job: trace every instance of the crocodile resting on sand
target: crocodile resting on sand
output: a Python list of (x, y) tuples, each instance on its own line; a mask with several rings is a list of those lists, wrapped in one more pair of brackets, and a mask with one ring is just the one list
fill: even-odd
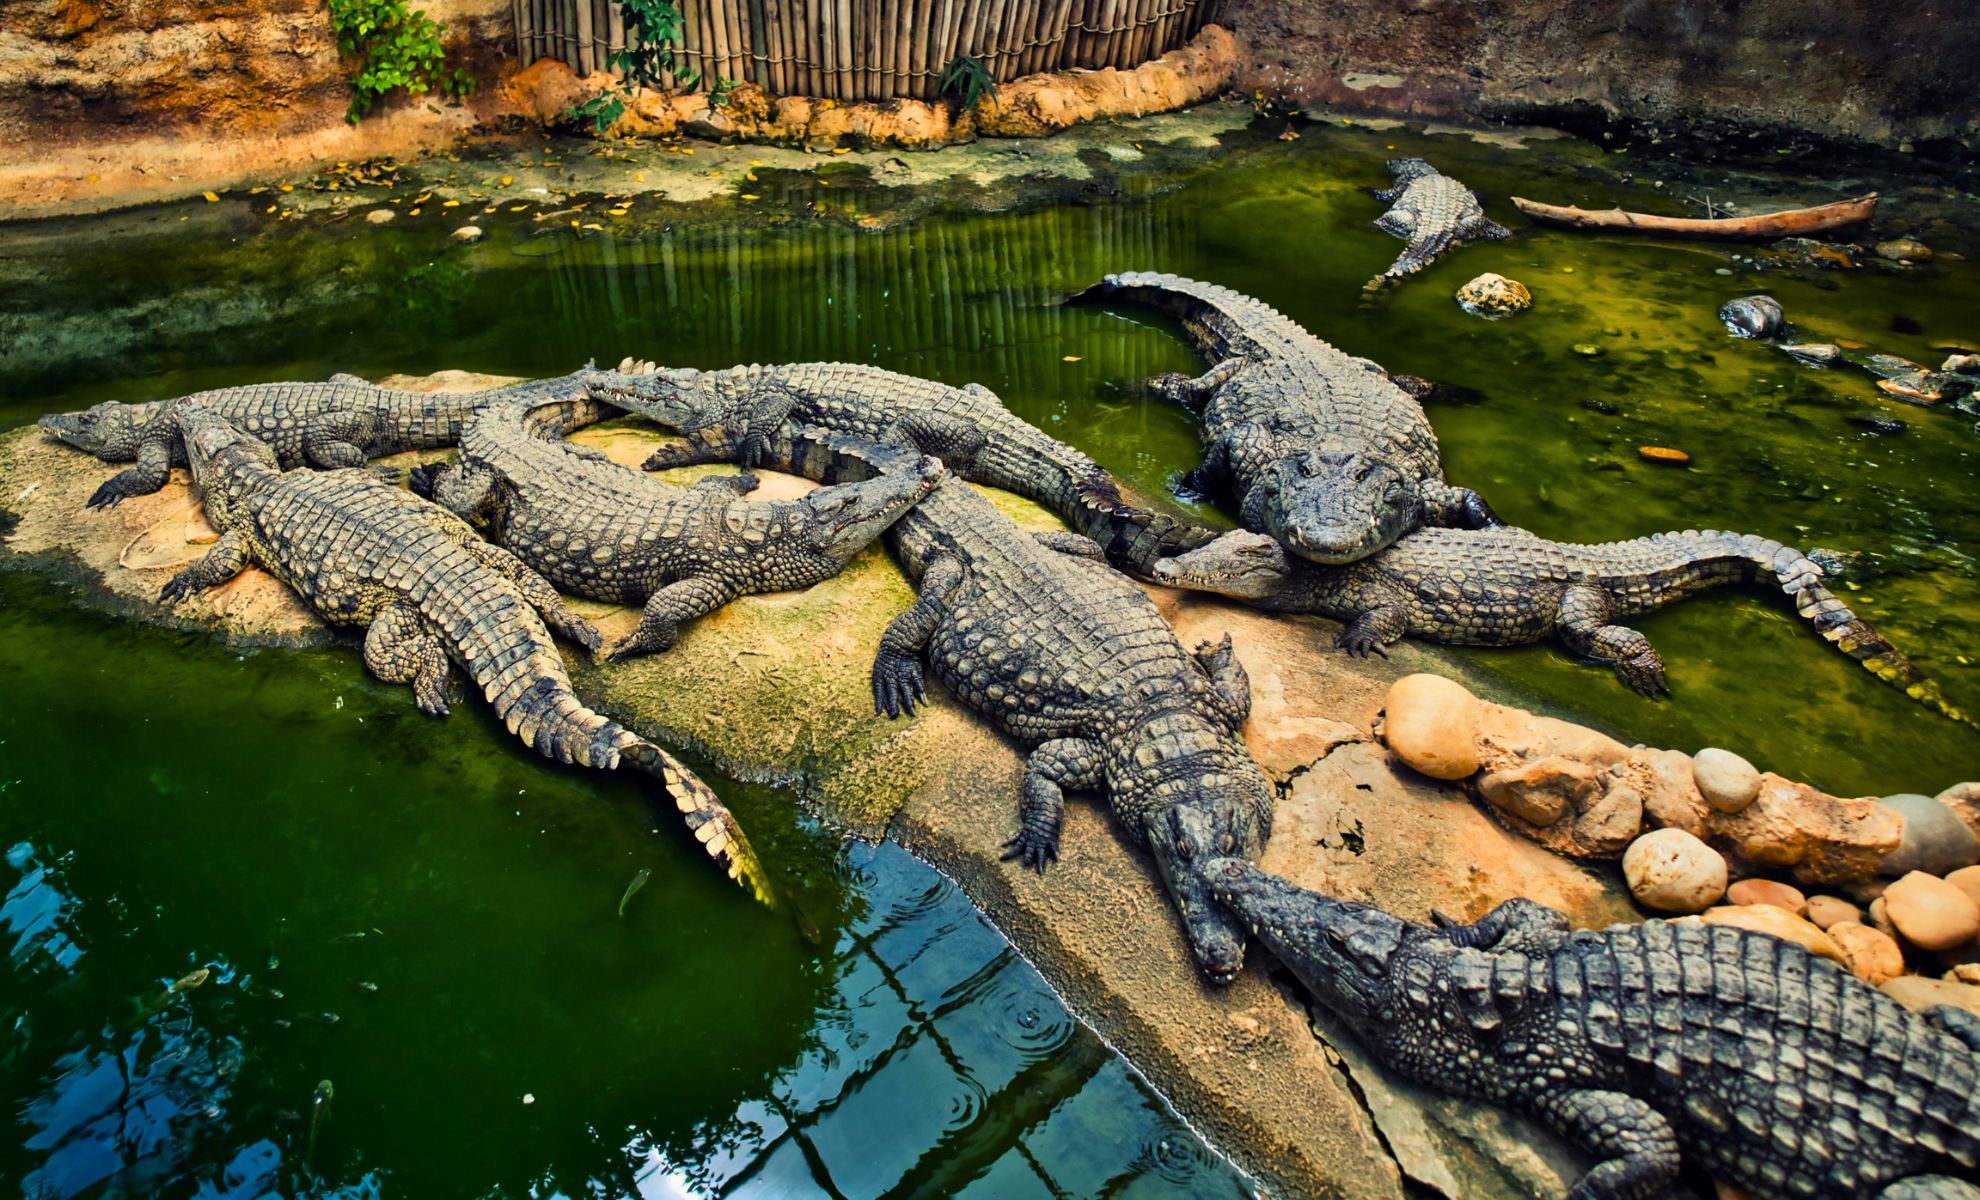
[[(587, 367), (571, 375), (473, 392), (427, 393), (382, 388), (343, 373), (325, 382), (272, 382), (206, 391), (179, 398), (202, 407), (270, 446), (283, 469), (306, 467), (325, 469), (364, 467), (367, 459), (409, 450), (438, 449), (456, 444), (468, 419), (483, 406), (499, 400), (531, 396), (554, 397), (583, 395), (591, 385), (614, 374)], [(124, 499), (156, 492), (165, 484), (171, 466), (187, 466), (186, 455), (171, 421), (158, 419), (175, 400), (135, 404), (105, 402), (79, 412), (43, 415), (37, 423), (44, 431), (107, 462), (135, 463), (102, 485), (87, 503), (93, 508), (112, 506)]]
[(1321, 563), (1346, 563), (1368, 556), (1423, 525), (1491, 526), (1500, 523), (1476, 493), (1444, 483), (1436, 438), (1420, 405), (1375, 365), (1331, 347), (1267, 305), (1225, 288), (1165, 274), (1115, 274), (1071, 298), (1075, 302), (1127, 301), (1149, 306), (1177, 318), (1214, 366), (1198, 379), (1168, 374), (1150, 385), (1200, 413), (1204, 460), (1199, 474), (1211, 487), (1228, 487), (1245, 526), (1270, 534), (1294, 553)]
[(499, 402), (474, 417), (462, 436), (458, 460), (428, 478), (433, 499), (477, 525), (561, 590), (601, 601), (645, 606), (637, 631), (610, 651), (612, 660), (671, 648), (682, 625), (744, 594), (802, 589), (832, 576), (934, 487), (943, 469), (934, 458), (921, 458), (910, 470), (816, 491), (792, 501), (758, 501), (745, 498), (757, 485), (754, 476), (707, 477), (688, 488), (671, 486), (561, 442), (571, 430), (619, 413), (599, 400), (523, 400)]
[(282, 472), (273, 450), (197, 404), (181, 401), (159, 415), (180, 430), (208, 519), (222, 533), (206, 555), (174, 576), (161, 591), (161, 600), (173, 604), (234, 577), (248, 565), (260, 565), (295, 590), (318, 615), (333, 625), (363, 628), (365, 666), (384, 682), (411, 683), (419, 709), (434, 716), (446, 714), (450, 658), (461, 665), (507, 726), (547, 757), (608, 770), (627, 763), (657, 778), (704, 850), (738, 882), (768, 901), (768, 880), (734, 817), (709, 787), (666, 751), (585, 706), (574, 693), (550, 630), (595, 650), (598, 632), (567, 609), (552, 587), (508, 552), (483, 541), (459, 517), (359, 469)]
[(860, 364), (802, 363), (740, 366), (714, 371), (664, 369), (620, 374), (593, 394), (639, 413), (686, 436), (686, 444), (660, 448), (645, 465), (650, 470), (702, 462), (737, 461), (747, 469), (761, 462), (764, 442), (786, 423), (817, 427), (885, 444), (915, 446), (939, 457), (963, 478), (1028, 497), (1101, 545), (1112, 563), (1143, 575), (1155, 558), (1207, 542), (1215, 531), (1126, 504), (1112, 476), (1085, 454), (1048, 436), (1011, 412), (995, 394), (975, 383), (957, 387)]
[(1630, 1200), (1671, 1195), (1684, 1160), (1758, 1198), (1925, 1200), (1980, 1197), (1980, 1189), (1959, 1181), (1980, 1169), (1980, 1018), (1945, 1005), (1919, 1015), (1798, 944), (1730, 925), (1661, 920), (1572, 933), (1561, 913), (1527, 900), (1507, 901), (1473, 924), (1421, 925), (1294, 886), (1245, 862), (1228, 859), (1207, 864), (1212, 889), (1283, 964), (1389, 1069), (1447, 1092), (1517, 1109), (1550, 1125), (1597, 1161), (1569, 1193), (1573, 1200)]
[[(1104, 563), (1097, 543), (1071, 532), (1027, 534), (970, 485), (951, 476), (894, 525), (887, 536), (921, 595), (883, 634), (872, 677), (877, 711), (909, 716), (926, 696), (922, 660), (960, 701), (1028, 748), (1019, 807), (1020, 830), (1007, 844), (1007, 856), (1041, 872), (1057, 856), (1065, 790), (1104, 791), (1128, 837), (1151, 851), (1199, 965), (1217, 982), (1226, 982), (1242, 967), (1242, 935), (1228, 914), (1212, 903), (1197, 868), (1212, 855), (1257, 858), (1269, 836), (1273, 791), (1237, 734), (1250, 708), (1249, 682), (1226, 639), (1186, 652), (1144, 591)], [(764, 442), (765, 465), (826, 482), (912, 466), (913, 454), (788, 425)]]
[(1395, 262), (1366, 285), (1371, 291), (1424, 269), (1449, 249), (1468, 241), (1511, 238), (1513, 232), (1486, 217), (1476, 196), (1461, 183), (1442, 174), (1420, 157), (1389, 160), (1392, 187), (1374, 192), (1376, 198), (1393, 204), (1374, 224), (1385, 233), (1406, 240), (1407, 246)]
[(1347, 623), (1336, 644), (1364, 656), (1409, 635), (1449, 644), (1499, 646), (1529, 644), (1557, 635), (1579, 656), (1612, 668), (1624, 684), (1646, 695), (1666, 690), (1663, 660), (1642, 633), (1615, 622), (1651, 612), (1684, 597), (1726, 584), (1764, 580), (1780, 588), (1821, 635), (1886, 682), (1948, 717), (1973, 725), (1975, 718), (1953, 704), (1928, 677), (1821, 583), (1823, 569), (1800, 551), (1764, 537), (1708, 530), (1661, 533), (1622, 542), (1577, 545), (1547, 541), (1523, 530), (1422, 530), (1375, 557), (1342, 567), (1323, 567), (1288, 556), (1270, 537), (1233, 530), (1205, 546), (1154, 565), (1155, 578), (1166, 585), (1223, 594), (1267, 610), (1321, 614)]

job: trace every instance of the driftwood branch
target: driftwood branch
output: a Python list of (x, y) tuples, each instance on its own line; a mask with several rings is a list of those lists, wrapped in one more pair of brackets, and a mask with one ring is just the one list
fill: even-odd
[(1513, 196), (1513, 203), (1526, 215), (1543, 223), (1578, 229), (1618, 229), (1654, 235), (1721, 240), (1767, 240), (1840, 229), (1870, 220), (1879, 197), (1873, 193), (1853, 199), (1819, 206), (1740, 217), (1714, 218), (1686, 218), (1628, 212), (1620, 209), (1590, 210), (1545, 204)]

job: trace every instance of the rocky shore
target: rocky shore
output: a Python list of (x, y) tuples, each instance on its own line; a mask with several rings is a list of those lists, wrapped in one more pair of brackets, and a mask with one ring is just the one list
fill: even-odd
[[(1540, 1128), (1496, 1110), (1449, 1099), (1386, 1077), (1258, 951), (1233, 986), (1213, 988), (1196, 973), (1150, 861), (1123, 844), (1105, 811), (1085, 801), (1069, 806), (1061, 860), (1043, 879), (999, 861), (1014, 818), (1021, 760), (1013, 747), (940, 694), (911, 722), (874, 717), (866, 673), (884, 624), (910, 601), (910, 587), (881, 549), (872, 548), (839, 577), (803, 593), (743, 598), (691, 627), (669, 653), (610, 667), (572, 661), (580, 693), (649, 736), (700, 751), (735, 776), (783, 782), (822, 819), (863, 837), (891, 836), (955, 879), (1069, 1003), (1267, 1191), (1279, 1195), (1504, 1197), (1562, 1193), (1586, 1164)], [(1185, 643), (1230, 632), (1255, 694), (1245, 740), (1279, 787), (1276, 826), (1263, 866), (1296, 882), (1422, 920), (1434, 909), (1467, 920), (1516, 895), (1542, 901), (1584, 927), (1640, 919), (1622, 857), (1660, 807), (1642, 796), (1627, 837), (1622, 801), (1592, 801), (1570, 786), (1555, 818), (1576, 836), (1601, 831), (1599, 855), (1563, 855), (1518, 808), (1493, 795), (1541, 796), (1544, 779), (1580, 779), (1579, 762), (1611, 797), (1641, 751), (1577, 726), (1485, 705), (1456, 683), (1402, 677), (1457, 673), (1449, 662), (1404, 644), (1389, 663), (1352, 660), (1331, 650), (1331, 623), (1267, 616), (1203, 596), (1150, 590)], [(245, 645), (297, 645), (333, 639), (278, 583), (255, 569), (173, 615), (152, 602), (160, 583), (213, 537), (180, 471), (162, 491), (92, 514), (82, 502), (114, 469), (23, 428), (0, 438), (0, 565), (68, 578), (100, 601), (140, 620), (201, 628)], [(1904, 842), (1902, 818), (1859, 884), (1880, 890), (1867, 913), (1839, 895), (1819, 895), (1783, 911), (1793, 889), (1760, 885), (1789, 866), (1723, 854), (1734, 909), (1772, 906), (1868, 964), (1892, 959), (1866, 936), (1888, 923), (1920, 963), (1951, 927), (1926, 934), (1914, 911), (1946, 897), (1907, 876), (1880, 887), (1875, 868)], [(585, 430), (578, 439), (631, 466), (643, 459), (660, 435), (629, 422)], [(611, 641), (633, 627), (635, 611), (580, 603)], [(1430, 738), (1457, 726), (1474, 735), (1426, 758), (1407, 742), (1411, 725)], [(1749, 782), (1734, 763), (1683, 757), (1691, 775), (1720, 769), (1736, 792)], [(492, 379), (446, 372), (395, 386), (470, 388)], [(1025, 502), (999, 496), (996, 502), (1041, 529), (1055, 522)], [(1943, 886), (1962, 893), (1972, 882), (1939, 859), (1915, 865), (1946, 872)], [(1915, 988), (1969, 986), (1914, 974)]]

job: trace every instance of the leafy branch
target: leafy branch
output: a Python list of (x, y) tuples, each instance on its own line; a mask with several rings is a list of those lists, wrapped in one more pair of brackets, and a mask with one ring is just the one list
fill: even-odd
[(986, 96), (994, 96), (996, 84), (993, 76), (981, 59), (968, 55), (958, 55), (945, 66), (939, 82), (939, 89), (943, 95), (957, 98), (965, 112), (975, 108), (979, 100)]
[(380, 97), (400, 88), (413, 95), (434, 91), (458, 98), (473, 91), (473, 79), (464, 69), (445, 69), (440, 36), (446, 27), (429, 19), (423, 10), (408, 11), (405, 0), (328, 0), (328, 7), (341, 56), (356, 59), (356, 70), (351, 79), (352, 95), (346, 119), (355, 125)]

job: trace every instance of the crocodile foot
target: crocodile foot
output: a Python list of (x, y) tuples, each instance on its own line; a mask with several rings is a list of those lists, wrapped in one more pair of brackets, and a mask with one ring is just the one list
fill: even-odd
[(1647, 697), (1655, 698), (1669, 693), (1665, 670), (1660, 658), (1653, 650), (1615, 663), (1613, 668), (1620, 681), (1632, 690)]
[(131, 472), (123, 472), (104, 483), (91, 495), (86, 504), (89, 509), (107, 509), (129, 498), (146, 493), (130, 476)]
[(1356, 621), (1343, 628), (1336, 638), (1336, 646), (1354, 657), (1366, 657), (1372, 654), (1387, 659), (1387, 654), (1381, 633), (1364, 622)]
[(1058, 860), (1058, 838), (1056, 832), (1035, 828), (1028, 825), (1004, 844), (1001, 859), (1005, 861), (1017, 860), (1022, 867), (1031, 869), (1043, 876), (1048, 862)]
[(872, 682), (876, 711), (894, 719), (902, 715), (913, 716), (917, 702), (925, 702), (925, 683), (920, 662), (913, 657), (901, 655), (882, 655), (875, 663), (872, 673)]

